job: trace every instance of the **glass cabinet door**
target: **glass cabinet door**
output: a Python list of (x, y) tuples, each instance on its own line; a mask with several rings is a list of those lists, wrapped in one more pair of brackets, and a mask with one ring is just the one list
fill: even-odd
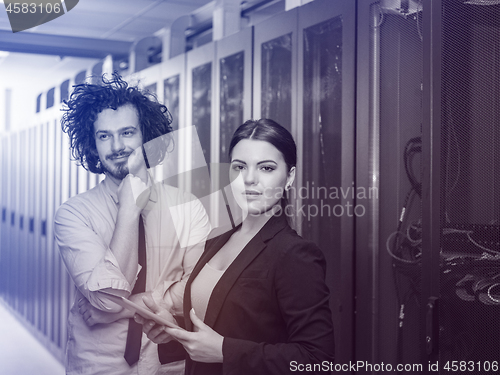
[(239, 221), (236, 214), (238, 210), (230, 209), (232, 200), (230, 191), (223, 189), (229, 186), (229, 159), (228, 150), (230, 141), (235, 130), (245, 121), (251, 118), (252, 90), (252, 45), (253, 27), (247, 27), (239, 32), (226, 37), (216, 42), (215, 84), (217, 95), (215, 95), (213, 108), (215, 115), (215, 119), (213, 151), (214, 160), (219, 162), (211, 164), (211, 172), (213, 191), (219, 192), (212, 197), (212, 207), (218, 207), (214, 218), (220, 228), (230, 228)]
[[(214, 79), (214, 66), (215, 50), (213, 41), (187, 53), (187, 85), (186, 90), (187, 102), (186, 125), (195, 127), (202, 150), (203, 156), (194, 154), (195, 147), (191, 151), (191, 155), (190, 159), (204, 157), (206, 165), (210, 165), (212, 158), (211, 148), (212, 142)], [(191, 187), (191, 192), (198, 197), (208, 196), (211, 191), (211, 183), (206, 168), (199, 168), (190, 172), (190, 181), (187, 185)], [(194, 161), (194, 165), (200, 165), (200, 163)]]
[[(172, 121), (171, 125), (174, 132), (186, 126), (186, 89), (185, 85), (186, 55), (182, 54), (162, 63), (161, 70), (162, 86), (160, 100), (168, 109), (172, 117)], [(163, 164), (157, 170), (157, 179), (169, 185), (179, 187), (179, 172), (181, 169), (181, 163), (182, 145), (174, 145)]]
[(195, 126), (202, 146), (204, 156), (207, 163), (211, 163), (211, 148), (212, 122), (213, 114), (212, 108), (214, 88), (214, 43), (209, 43), (187, 53), (187, 91), (188, 103), (187, 124)]
[(296, 110), (297, 98), (297, 55), (298, 51), (297, 43), (298, 9), (294, 9), (269, 19), (255, 26), (254, 43), (254, 93), (253, 108), (254, 118), (270, 118), (291, 131), (296, 132), (297, 126)]
[(230, 140), (237, 127), (247, 120), (251, 118), (252, 66), (252, 36), (253, 32), (252, 28), (248, 27), (237, 33), (216, 42), (216, 89), (217, 95), (214, 108), (219, 126), (215, 127), (219, 132), (218, 138), (217, 157), (220, 163), (226, 163), (229, 161), (227, 153)]

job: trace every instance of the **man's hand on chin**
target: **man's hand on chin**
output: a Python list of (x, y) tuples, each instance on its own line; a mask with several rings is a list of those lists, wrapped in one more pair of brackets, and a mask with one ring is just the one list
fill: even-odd
[(151, 188), (140, 178), (131, 174), (129, 174), (123, 179), (118, 188), (118, 197), (120, 208), (132, 213), (139, 214), (146, 206), (149, 201), (151, 192)]

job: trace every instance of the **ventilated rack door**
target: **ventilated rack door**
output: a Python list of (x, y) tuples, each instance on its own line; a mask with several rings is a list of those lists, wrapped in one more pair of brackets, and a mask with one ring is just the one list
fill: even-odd
[(439, 361), (442, 370), (460, 374), (481, 374), (497, 371), (500, 363), (500, 261), (500, 108), (498, 100), (500, 96), (500, 1), (442, 1), (441, 62), (441, 136), (440, 149), (441, 167), (440, 186), (441, 208), (440, 212), (441, 256), (439, 295)]

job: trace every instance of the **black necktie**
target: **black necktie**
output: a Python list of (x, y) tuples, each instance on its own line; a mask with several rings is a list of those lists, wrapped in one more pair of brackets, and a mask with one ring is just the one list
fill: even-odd
[[(124, 357), (125, 359), (130, 366), (134, 365), (139, 359), (141, 346), (142, 330), (142, 325), (135, 322), (133, 318), (130, 317)], [(139, 222), (139, 230), (138, 253), (138, 261), (142, 268), (138, 275), (132, 294), (141, 293), (145, 291), (146, 281), (146, 249), (144, 225), (142, 219), (142, 215), (140, 215)]]

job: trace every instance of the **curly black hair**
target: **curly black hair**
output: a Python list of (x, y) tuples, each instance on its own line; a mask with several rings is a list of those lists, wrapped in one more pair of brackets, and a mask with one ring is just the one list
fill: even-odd
[[(116, 71), (109, 80), (102, 76), (102, 84), (94, 84), (86, 83), (75, 85), (74, 90), (69, 99), (64, 101), (65, 106), (61, 109), (65, 112), (61, 120), (62, 131), (69, 135), (72, 155), (84, 168), (94, 173), (105, 173), (100, 161), (96, 147), (94, 131), (94, 124), (100, 112), (107, 108), (116, 109), (128, 104), (133, 105), (137, 111), (144, 144), (156, 138), (172, 132), (172, 118), (166, 106), (159, 103), (155, 96), (147, 92), (141, 91), (138, 87), (129, 86)], [(166, 146), (147, 151), (149, 166), (154, 166), (162, 161), (169, 145)]]

